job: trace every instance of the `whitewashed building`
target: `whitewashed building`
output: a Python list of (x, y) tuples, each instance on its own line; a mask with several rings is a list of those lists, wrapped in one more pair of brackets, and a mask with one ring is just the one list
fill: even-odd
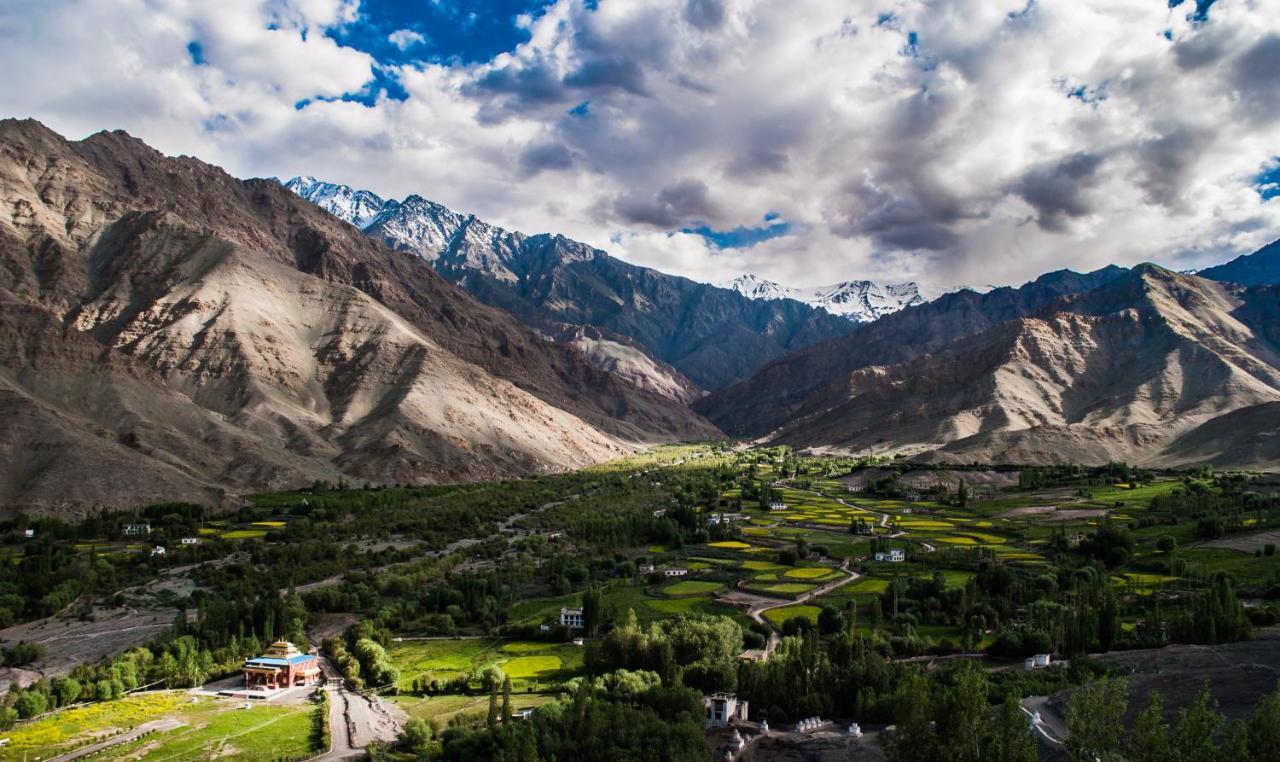
[(662, 570), (666, 577), (681, 577), (685, 576), (689, 573), (688, 569), (682, 568), (670, 568)]
[(562, 608), (560, 611), (560, 625), (573, 629), (582, 629), (584, 626), (583, 609), (579, 608)]
[(122, 533), (127, 536), (131, 536), (146, 535), (151, 533), (151, 528), (150, 524), (125, 524), (122, 529)]
[(735, 694), (716, 693), (704, 698), (704, 706), (706, 710), (705, 727), (710, 728), (727, 726), (735, 722), (745, 722), (748, 715), (748, 702), (738, 700)]
[(880, 562), (900, 563), (905, 561), (905, 552), (901, 549), (893, 549), (886, 552), (877, 552), (874, 556), (875, 561)]

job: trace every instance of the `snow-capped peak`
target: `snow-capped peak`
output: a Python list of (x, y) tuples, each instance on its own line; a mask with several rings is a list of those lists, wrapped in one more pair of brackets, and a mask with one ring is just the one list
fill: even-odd
[(388, 202), (375, 194), (365, 190), (354, 190), (350, 186), (324, 182), (309, 176), (298, 176), (283, 184), (285, 188), (355, 226), (363, 229), (367, 225), (381, 212)]
[(908, 307), (930, 301), (950, 291), (971, 288), (967, 286), (950, 289), (939, 289), (912, 281), (899, 283), (881, 283), (865, 280), (853, 280), (826, 286), (803, 288), (785, 286), (752, 274), (745, 274), (720, 286), (736, 291), (749, 298), (762, 300), (789, 299), (799, 301), (858, 322), (868, 322)]

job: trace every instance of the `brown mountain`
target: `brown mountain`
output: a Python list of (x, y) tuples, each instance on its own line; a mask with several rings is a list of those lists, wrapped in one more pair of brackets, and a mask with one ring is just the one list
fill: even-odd
[[(696, 408), (728, 433), (741, 436), (762, 436), (809, 412), (809, 399), (822, 400), (839, 391), (845, 377), (861, 368), (901, 363), (933, 352), (959, 338), (974, 335), (1016, 318), (1031, 315), (1063, 296), (1088, 291), (1125, 273), (1123, 268), (1109, 267), (1085, 275), (1065, 270), (1047, 274), (1019, 288), (998, 288), (983, 294), (968, 290), (949, 293), (932, 302), (910, 307), (861, 326), (846, 336), (812, 346), (772, 362), (748, 380), (708, 396), (695, 404)], [(834, 388), (824, 394), (823, 387), (830, 385)]]
[(576, 467), (624, 454), (638, 444), (715, 436), (715, 428), (680, 405), (593, 367), (575, 349), (553, 343), (446, 282), (418, 257), (391, 251), (271, 181), (241, 181), (193, 158), (167, 158), (124, 133), (100, 133), (80, 142), (67, 141), (36, 122), (0, 121), (0, 414), (7, 423), (0, 435), (0, 506), (131, 505), (160, 499), (217, 500), (237, 491), (274, 488), (339, 477), (378, 482), (430, 482), (503, 477)]
[(831, 380), (803, 399), (800, 414), (768, 435), (773, 441), (852, 452), (899, 452), (955, 462), (1098, 462), (1116, 458), (1153, 466), (1200, 463), (1275, 468), (1278, 443), (1270, 436), (1280, 397), (1280, 288), (1246, 288), (1178, 274), (1146, 264), (1088, 292), (1058, 299), (1032, 315), (1017, 317), (898, 363), (869, 364)]

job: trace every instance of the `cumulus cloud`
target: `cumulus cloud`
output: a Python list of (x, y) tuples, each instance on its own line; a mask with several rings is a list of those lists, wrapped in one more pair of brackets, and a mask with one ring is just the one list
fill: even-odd
[(400, 29), (391, 33), (388, 37), (388, 41), (394, 45), (402, 51), (406, 51), (413, 46), (422, 44), (427, 40), (422, 34), (411, 29)]
[[(329, 32), (363, 22), (357, 0), (227, 0), (214, 11), (196, 0), (51, 0), (36, 4), (0, 3), (0, 66), (13, 74), (0, 93), (0, 112), (43, 119), (72, 136), (120, 126), (170, 152), (196, 154), (241, 175), (313, 174), (399, 197), (414, 192), (519, 230), (562, 232), (639, 263), (707, 280), (724, 280), (746, 270), (799, 286), (862, 277), (989, 283), (1017, 282), (1049, 269), (1154, 260), (1181, 267), (1212, 263), (1280, 237), (1280, 201), (1264, 199), (1254, 185), (1280, 151), (1280, 17), (1256, 0), (1218, 0), (1201, 19), (1190, 8), (1143, 0), (1028, 3), (1024, 0), (833, 2), (825, 0), (558, 0), (518, 20), (529, 41), (486, 62), (388, 62), (335, 42)], [(766, 216), (787, 223), (788, 234), (724, 250), (686, 229), (752, 229)], [(393, 79), (407, 98), (367, 97), (385, 79)], [(424, 40), (404, 27), (386, 39), (404, 50)]]

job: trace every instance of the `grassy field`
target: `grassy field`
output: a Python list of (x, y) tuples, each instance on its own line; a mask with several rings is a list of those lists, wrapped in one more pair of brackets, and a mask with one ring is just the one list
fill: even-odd
[(115, 701), (98, 703), (61, 711), (39, 720), (16, 727), (7, 733), (9, 743), (0, 749), (0, 760), (20, 760), (30, 752), (46, 756), (78, 746), (96, 737), (133, 728), (143, 723), (172, 713), (190, 699), (182, 692), (153, 692), (129, 696)]
[(489, 638), (459, 638), (392, 643), (387, 649), (388, 656), (402, 674), (398, 685), (403, 691), (411, 689), (415, 679), (428, 676), (443, 682), (464, 674), (477, 679), (488, 666), (497, 666), (508, 675), (517, 689), (557, 682), (575, 675), (582, 668), (582, 649), (571, 644), (547, 643), (528, 641), (505, 641)]
[(793, 605), (769, 610), (763, 613), (764, 618), (777, 627), (781, 628), (789, 619), (801, 617), (807, 618), (816, 624), (818, 616), (821, 610), (818, 606), (808, 605)]
[(194, 760), (303, 760), (317, 753), (311, 746), (313, 707), (309, 705), (294, 706), (256, 705), (244, 710), (239, 703), (218, 701), (218, 705), (185, 712), (180, 716), (190, 725), (113, 748), (93, 759), (124, 760), (144, 760), (148, 762), (164, 762)]
[[(461, 715), (486, 716), (488, 708), (488, 695), (454, 695), (419, 697), (401, 695), (390, 699), (409, 715), (429, 721), (436, 720), (443, 725)], [(555, 700), (555, 695), (548, 693), (512, 693), (512, 711), (542, 706)]]
[(716, 592), (724, 587), (723, 583), (709, 581), (683, 580), (662, 588), (661, 592), (669, 596), (703, 595)]

